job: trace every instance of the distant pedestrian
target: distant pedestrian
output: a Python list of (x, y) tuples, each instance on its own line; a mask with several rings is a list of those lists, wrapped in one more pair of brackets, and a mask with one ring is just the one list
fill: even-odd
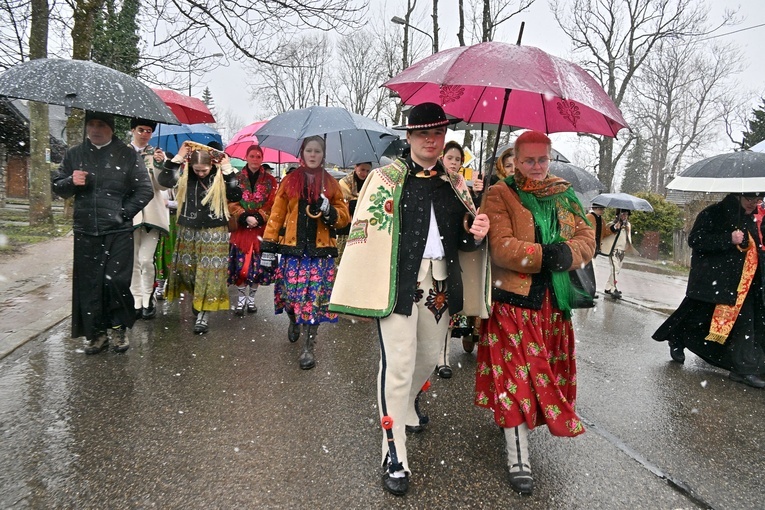
[(551, 140), (542, 133), (528, 130), (515, 141), (515, 170), (513, 176), (489, 188), (482, 209), (490, 219), (489, 243), (491, 262), (493, 304), (490, 317), (483, 322), (476, 363), (475, 404), (492, 410), (495, 423), (504, 430), (511, 488), (520, 494), (531, 494), (534, 486), (528, 444), (528, 430), (544, 424), (554, 436), (573, 437), (585, 432), (576, 411), (577, 377), (574, 330), (571, 319), (574, 289), (568, 272), (589, 262), (594, 253), (594, 233), (586, 220), (584, 210), (569, 183), (550, 174)]
[(514, 174), (514, 147), (507, 148), (509, 149), (504, 150), (495, 163), (495, 171), (491, 178), (491, 185), (493, 185), (500, 181), (501, 181)]
[[(595, 233), (595, 244), (596, 250), (592, 260), (602, 253), (601, 253), (600, 249), (603, 239), (613, 234), (609, 228), (607, 228), (603, 217), (605, 210), (605, 206), (595, 203), (593, 203), (587, 217)], [(595, 282), (595, 274), (592, 262), (591, 262), (586, 265), (584, 269), (589, 272), (593, 282)], [(596, 292), (593, 296), (594, 299), (599, 297)]]
[(192, 309), (196, 317), (193, 332), (203, 334), (209, 330), (209, 313), (229, 309), (229, 298), (227, 285), (229, 244), (228, 217), (228, 202), (238, 201), (241, 197), (241, 191), (235, 182), (235, 171), (225, 153), (215, 152), (221, 159), (217, 164), (208, 150), (193, 150), (184, 142), (176, 156), (171, 160), (166, 160), (164, 169), (159, 176), (159, 183), (167, 187), (177, 186), (177, 219), (178, 231), (167, 288), (167, 299), (171, 301), (179, 298), (184, 291), (192, 296)]
[(74, 235), (72, 319), (72, 338), (85, 336), (89, 342), (84, 353), (95, 354), (107, 348), (110, 341), (115, 352), (125, 352), (130, 347), (126, 332), (135, 322), (134, 300), (130, 290), (133, 262), (133, 218), (153, 197), (152, 185), (142, 159), (136, 152), (114, 136), (114, 117), (108, 114), (87, 111), (85, 119), (86, 141), (68, 150), (60, 167), (52, 176), (53, 191), (63, 198), (74, 197), (73, 229)]
[(133, 218), (134, 256), (131, 289), (135, 303), (136, 317), (146, 320), (152, 319), (156, 314), (155, 281), (156, 277), (155, 260), (155, 252), (161, 235), (169, 233), (169, 217), (162, 191), (168, 189), (158, 183), (156, 177), (161, 171), (165, 156), (163, 150), (147, 145), (156, 127), (156, 122), (134, 117), (131, 121), (131, 147), (143, 158), (153, 189), (153, 199)]
[(161, 234), (155, 252), (156, 284), (155, 296), (157, 300), (164, 301), (166, 297), (166, 284), (169, 277), (172, 258), (177, 237), (177, 202), (175, 198), (176, 189), (170, 188), (162, 191), (163, 202), (168, 214), (168, 232)]
[(229, 272), (228, 283), (237, 287), (237, 301), (235, 305), (235, 314), (241, 316), (247, 313), (257, 313), (255, 295), (259, 286), (271, 284), (272, 271), (260, 268), (260, 243), (271, 212), (278, 186), (275, 179), (262, 165), (263, 152), (259, 145), (251, 145), (246, 151), (246, 163), (243, 169), (238, 173), (236, 182), (241, 190), (241, 199), (228, 205), (230, 217), (229, 222), (230, 237)]
[(720, 202), (704, 209), (697, 217), (688, 238), (688, 243), (692, 250), (691, 266), (685, 298), (677, 309), (652, 336), (656, 341), (668, 341), (671, 357), (675, 362), (685, 363), (685, 347), (713, 366), (729, 370), (729, 379), (757, 388), (765, 388), (765, 299), (763, 295), (765, 288), (765, 253), (758, 239), (760, 234), (752, 214), (765, 193), (729, 194)]
[[(351, 219), (339, 184), (324, 168), (326, 149), (324, 138), (312, 135), (302, 141), (300, 152), (301, 165), (283, 179), (277, 192), (261, 245), (261, 266), (277, 266), (274, 279), (275, 314), (286, 312), (290, 322), (287, 335), (290, 342), (297, 342), (303, 329), (303, 345), (298, 361), (301, 369), (308, 370), (316, 366), (315, 346), (319, 325), (325, 322), (337, 322), (337, 314), (329, 311), (328, 307), (336, 270), (335, 259), (338, 255), (334, 229), (345, 227)], [(282, 256), (276, 265), (276, 253)]]
[(608, 255), (610, 267), (609, 277), (605, 287), (605, 293), (616, 299), (622, 298), (622, 292), (617, 288), (618, 276), (621, 270), (626, 250), (632, 246), (630, 215), (632, 211), (625, 209), (617, 209), (615, 218), (607, 224), (606, 228), (610, 236), (602, 238), (600, 246), (600, 251), (604, 254)]

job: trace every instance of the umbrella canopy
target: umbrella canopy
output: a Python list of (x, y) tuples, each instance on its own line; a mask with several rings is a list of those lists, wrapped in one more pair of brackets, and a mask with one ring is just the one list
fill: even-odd
[[(244, 160), (246, 157), (246, 152), (249, 147), (254, 144), (260, 145), (258, 139), (254, 134), (259, 129), (269, 121), (258, 121), (247, 126), (237, 132), (225, 148), (225, 151), (230, 157)], [(297, 163), (299, 159), (288, 153), (268, 148), (263, 147), (263, 162), (282, 164), (280, 163)]]
[(325, 137), (327, 147), (326, 161), (344, 167), (349, 167), (360, 162), (378, 162), (390, 144), (399, 137), (397, 133), (373, 120), (338, 107), (329, 107), (314, 106), (307, 108), (289, 111), (278, 115), (269, 121), (255, 133), (262, 146), (281, 150), (297, 156), (303, 139), (307, 137), (317, 135)]
[(216, 122), (214, 117), (205, 103), (199, 99), (181, 94), (173, 90), (159, 89), (152, 89), (172, 111), (181, 123), (186, 124), (211, 123)]
[(34, 59), (9, 68), (0, 77), (0, 96), (4, 96), (129, 117), (137, 117), (163, 123), (178, 125), (179, 121), (168, 107), (150, 88), (131, 76), (93, 62), (80, 60), (46, 59)]
[(179, 126), (165, 125), (158, 125), (149, 143), (166, 151), (176, 155), (184, 141), (188, 140), (207, 145), (211, 142), (215, 141), (222, 145), (222, 139), (220, 134), (214, 129), (204, 124), (183, 124)]
[(595, 175), (582, 168), (569, 163), (565, 163), (560, 161), (551, 161), (549, 165), (549, 173), (562, 178), (571, 183), (575, 190), (580, 192), (595, 191), (601, 191), (606, 187), (599, 181)]
[[(442, 105), (446, 113), (462, 119), (466, 122), (516, 126), (549, 133), (560, 132), (583, 132), (614, 137), (619, 130), (628, 126), (619, 110), (597, 81), (578, 65), (551, 55), (537, 48), (492, 41), (469, 46), (462, 46), (441, 51), (412, 65), (383, 85), (398, 93), (403, 102), (410, 104), (434, 102)], [(501, 106), (506, 100), (506, 113)]]
[(693, 164), (681, 172), (667, 185), (668, 189), (687, 191), (731, 193), (754, 192), (765, 191), (765, 152), (740, 151), (719, 155), (705, 159)]
[[(514, 147), (514, 142), (512, 142), (499, 147), (496, 152), (496, 155), (487, 159), (486, 162), (488, 164), (493, 165), (497, 155), (501, 155), (508, 149)], [(555, 149), (551, 149), (551, 160), (564, 163), (570, 163), (570, 160), (561, 153)]]
[(651, 205), (648, 201), (626, 193), (608, 193), (604, 194), (601, 194), (592, 199), (592, 205), (596, 204), (605, 207), (611, 207), (615, 208), (640, 211), (653, 212), (653, 209)]
[(750, 150), (754, 152), (765, 152), (765, 140), (762, 141), (756, 144), (749, 149)]

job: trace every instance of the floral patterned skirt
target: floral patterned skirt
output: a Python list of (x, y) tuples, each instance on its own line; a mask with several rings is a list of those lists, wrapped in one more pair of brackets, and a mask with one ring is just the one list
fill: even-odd
[(493, 303), (490, 319), (483, 321), (480, 341), (478, 345), (475, 404), (494, 411), (495, 422), (501, 427), (515, 427), (525, 422), (530, 429), (545, 424), (553, 435), (571, 437), (584, 433), (584, 428), (575, 411), (576, 393), (576, 369), (573, 327), (570, 320), (564, 320), (562, 313), (551, 304), (551, 292), (547, 291), (541, 310), (534, 310), (498, 302)]
[(227, 226), (198, 229), (180, 226), (173, 258), (167, 291), (167, 299), (172, 301), (180, 297), (181, 293), (185, 291), (193, 295), (193, 307), (200, 311), (213, 311), (226, 310), (230, 307), (227, 283), (228, 268), (229, 235)]
[(298, 324), (318, 324), (322, 322), (337, 322), (337, 314), (328, 311), (329, 300), (335, 278), (336, 270), (334, 258), (306, 257), (300, 257), (288, 255), (283, 255), (274, 276), (274, 291), (275, 313), (279, 314), (283, 312), (294, 313)]
[(264, 271), (260, 266), (260, 255), (259, 251), (251, 250), (247, 253), (236, 246), (232, 244), (229, 252), (228, 283), (232, 285), (269, 285), (272, 283), (273, 271)]

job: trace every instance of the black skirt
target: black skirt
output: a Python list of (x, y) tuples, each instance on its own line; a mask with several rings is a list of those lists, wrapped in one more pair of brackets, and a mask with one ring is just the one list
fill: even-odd
[(135, 321), (134, 299), (130, 291), (133, 263), (133, 232), (121, 232), (99, 236), (92, 236), (81, 234), (74, 234), (72, 313), (72, 338), (84, 336), (89, 339), (94, 339), (98, 333), (115, 326), (132, 327)]
[(683, 346), (712, 365), (742, 375), (765, 374), (765, 316), (760, 286), (753, 282), (730, 334), (724, 344), (706, 340), (714, 311), (716, 305), (686, 297), (678, 308), (653, 334), (653, 338), (658, 341), (668, 341)]

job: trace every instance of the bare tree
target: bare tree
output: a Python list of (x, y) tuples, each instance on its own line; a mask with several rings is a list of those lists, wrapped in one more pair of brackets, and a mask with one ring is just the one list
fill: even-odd
[(633, 82), (633, 101), (626, 103), (635, 118), (635, 129), (640, 129), (648, 149), (649, 159), (649, 179), (651, 190), (657, 193), (664, 193), (667, 181), (679, 170), (686, 156), (699, 154), (702, 149), (715, 142), (724, 127), (723, 118), (729, 115), (731, 105), (736, 103), (730, 79), (741, 71), (740, 51), (731, 46), (710, 46), (703, 42), (678, 43), (674, 41), (663, 41), (658, 44)]
[(380, 51), (384, 44), (379, 44), (374, 34), (365, 30), (343, 38), (338, 44), (336, 57), (337, 67), (333, 69), (335, 78), (331, 82), (332, 98), (338, 104), (355, 113), (379, 120), (388, 96), (387, 92), (379, 86), (386, 78), (385, 54)]
[[(53, 218), (51, 204), (50, 169), (46, 160), (46, 154), (50, 154), (50, 134), (48, 104), (29, 102), (30, 120), (30, 146), (29, 217), (30, 225), (36, 225), (53, 224)], [(48, 36), (48, 0), (32, 0), (31, 7), (31, 18), (29, 42), (30, 58), (34, 59), (47, 57)]]
[(469, 32), (474, 42), (485, 42), (495, 40), (496, 33), (499, 26), (510, 20), (515, 16), (528, 9), (537, 0), (469, 0)]
[[(621, 107), (629, 90), (633, 78), (660, 42), (667, 40), (677, 41), (681, 39), (705, 34), (711, 31), (707, 26), (708, 7), (700, 0), (551, 0), (551, 5), (558, 24), (571, 39), (574, 52), (582, 57), (582, 65), (595, 76), (617, 106)], [(592, 137), (597, 141), (599, 154), (598, 177), (610, 189), (613, 185), (615, 169), (627, 146), (623, 145), (615, 153), (614, 139), (607, 137)], [(731, 23), (732, 13), (728, 13), (721, 25)]]
[(28, 33), (30, 21), (31, 7), (29, 0), (1, 0), (0, 5), (0, 69), (6, 69), (27, 59), (28, 51)]
[(275, 114), (321, 104), (326, 100), (327, 69), (331, 53), (331, 48), (326, 34), (304, 36), (293, 40), (274, 57), (281, 64), (271, 64), (252, 66), (251, 71), (250, 85), (253, 91), (253, 97), (261, 102), (270, 113)]

